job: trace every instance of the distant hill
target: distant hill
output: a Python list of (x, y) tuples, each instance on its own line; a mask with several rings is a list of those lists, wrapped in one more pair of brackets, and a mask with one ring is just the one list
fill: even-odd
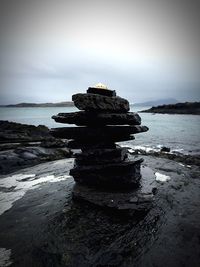
[(186, 103), (181, 103), (166, 105), (162, 105), (154, 107), (151, 108), (146, 110), (140, 111), (141, 112), (152, 113), (156, 113), (179, 114), (189, 114), (200, 115), (200, 102), (184, 102)]
[(173, 104), (178, 103), (178, 100), (177, 100), (173, 98), (169, 98), (165, 99), (162, 99), (151, 101), (144, 102), (140, 103), (136, 103), (132, 104), (136, 107), (139, 106), (154, 106), (168, 104)]
[(5, 105), (1, 105), (1, 107), (73, 107), (74, 105), (75, 104), (71, 101), (65, 101), (67, 102), (51, 103), (21, 103), (17, 104)]

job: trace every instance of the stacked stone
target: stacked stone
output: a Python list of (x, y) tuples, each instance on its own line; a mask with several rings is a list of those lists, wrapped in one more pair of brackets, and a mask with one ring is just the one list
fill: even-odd
[(75, 160), (74, 167), (70, 172), (77, 184), (84, 187), (93, 188), (100, 190), (120, 190), (138, 188), (141, 176), (140, 171), (140, 165), (143, 159), (128, 160), (127, 149), (116, 145), (116, 142), (124, 141), (134, 139), (133, 134), (145, 132), (149, 129), (145, 126), (141, 126), (141, 118), (137, 113), (129, 112), (129, 103), (126, 99), (116, 96), (116, 92), (112, 90), (95, 87), (89, 87), (86, 93), (80, 93), (72, 96), (73, 104), (81, 111), (70, 113), (61, 113), (52, 117), (56, 122), (63, 123), (74, 124), (78, 126), (72, 127), (55, 128), (50, 131), (54, 137), (65, 139), (69, 139), (68, 147), (74, 149), (81, 149), (81, 153), (75, 154)]

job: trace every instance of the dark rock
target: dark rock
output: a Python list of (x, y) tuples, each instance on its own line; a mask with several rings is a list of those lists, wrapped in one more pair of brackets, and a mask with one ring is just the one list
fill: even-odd
[[(87, 142), (85, 141), (70, 140), (67, 144), (67, 147), (71, 149), (81, 149), (83, 151), (90, 149), (104, 149), (104, 148), (108, 149), (112, 149), (116, 148), (116, 144), (115, 143), (110, 141), (110, 143), (108, 140), (104, 142), (98, 142), (98, 143), (92, 140), (87, 140)], [(129, 140), (135, 139), (134, 138), (132, 135)]]
[(32, 147), (21, 147), (19, 148), (0, 152), (0, 174), (7, 174), (20, 169), (49, 161), (58, 160), (60, 159), (72, 157), (72, 152), (67, 148), (54, 148)]
[(0, 143), (9, 143), (28, 142), (32, 142), (41, 141), (49, 139), (53, 139), (49, 132), (49, 130), (47, 127), (40, 125), (36, 127), (37, 126), (23, 124), (6, 121), (0, 121)]
[[(139, 150), (134, 150), (139, 153), (138, 154), (142, 155), (146, 155), (161, 158), (166, 158), (175, 161), (183, 163), (187, 165), (187, 164), (192, 165), (200, 166), (200, 155), (196, 154), (192, 155), (186, 154), (186, 155), (179, 152), (167, 153), (159, 152), (151, 150), (153, 151), (150, 151), (146, 152), (146, 151), (141, 149)], [(129, 154), (137, 154), (135, 153), (130, 153), (129, 151)]]
[(107, 191), (101, 191), (91, 188), (77, 184), (74, 186), (73, 193), (73, 199), (80, 201), (85, 201), (94, 204), (103, 208), (111, 208), (118, 211), (132, 214), (141, 213), (145, 214), (152, 206), (152, 202), (154, 198), (155, 190), (153, 186), (153, 182), (155, 178), (154, 172), (148, 167), (145, 167), (141, 169), (142, 174), (141, 183), (146, 185), (146, 187), (141, 187), (128, 191), (115, 192)]
[[(139, 194), (138, 191), (130, 195), (127, 192), (134, 189), (138, 189), (141, 177), (140, 166), (143, 159), (137, 159), (132, 161), (128, 160), (127, 148), (120, 148), (115, 145), (115, 142), (125, 141), (133, 139), (132, 134), (149, 131), (146, 126), (140, 126), (141, 122), (141, 118), (137, 113), (129, 112), (129, 102), (125, 99), (116, 96), (116, 92), (111, 90), (107, 90), (105, 86), (99, 84), (99, 88), (88, 88), (87, 94), (77, 94), (72, 96), (75, 106), (79, 109), (85, 111), (70, 113), (60, 113), (56, 116), (51, 117), (57, 122), (75, 124), (79, 126), (87, 126), (85, 127), (72, 127), (52, 128), (51, 133), (55, 138), (72, 139), (68, 143), (68, 147), (82, 150), (82, 152), (75, 155), (74, 168), (70, 170), (70, 174), (74, 179), (77, 184), (82, 186), (76, 186), (74, 190), (74, 198), (87, 201), (100, 206), (125, 210), (144, 211), (149, 210), (153, 194)], [(113, 192), (106, 195), (105, 191), (111, 190)], [(122, 194), (123, 189), (126, 193)]]
[(85, 110), (87, 111), (91, 110), (91, 111), (95, 110), (102, 111), (121, 112), (128, 112), (129, 110), (129, 102), (125, 99), (118, 97), (111, 97), (94, 94), (83, 94), (79, 93), (72, 96), (72, 100), (73, 100), (76, 107), (81, 110)]
[(65, 142), (65, 141), (53, 138), (49, 140), (42, 141), (40, 145), (41, 147), (50, 148), (60, 148), (67, 147), (67, 142)]
[(127, 149), (125, 148), (117, 148), (115, 149), (91, 149), (86, 151), (82, 153), (78, 153), (74, 155), (76, 159), (75, 160), (76, 165), (88, 165), (103, 164), (112, 162), (115, 163), (124, 161), (127, 157)]
[(85, 139), (80, 139), (72, 140), (68, 141), (67, 146), (69, 148), (77, 149), (87, 148), (91, 149), (96, 148), (112, 148), (116, 147), (114, 145), (115, 142), (119, 142), (133, 140), (135, 139), (135, 137), (131, 135), (125, 135), (123, 136), (107, 137), (105, 142), (103, 139), (96, 139), (98, 138), (92, 139), (86, 139), (86, 136)]
[(41, 125), (36, 127), (36, 126), (17, 123), (5, 121), (0, 121), (0, 174), (7, 174), (13, 171), (21, 169), (25, 167), (32, 166), (43, 162), (65, 158), (72, 156), (72, 152), (67, 148), (65, 147), (65, 143), (61, 140), (57, 140), (51, 136), (47, 127)]
[(163, 147), (159, 150), (162, 152), (170, 152), (170, 148), (163, 146), (165, 147)]
[(137, 187), (141, 177), (140, 170), (140, 165), (143, 159), (138, 159), (140, 160), (122, 162), (120, 163), (111, 163), (103, 165), (96, 165), (88, 166), (76, 167), (70, 170), (70, 175), (72, 175), (77, 183), (90, 186), (93, 186), (99, 189), (99, 188), (110, 189), (108, 188), (115, 189), (128, 189)]
[(126, 139), (130, 134), (134, 134), (148, 131), (148, 128), (145, 126), (135, 126), (131, 125), (133, 126), (115, 126), (95, 127), (97, 128), (91, 127), (65, 127), (55, 128), (51, 129), (51, 133), (54, 137), (59, 138), (67, 139), (86, 140), (97, 140), (95, 141), (102, 140), (111, 140), (115, 141), (126, 140)]
[(114, 90), (105, 89), (101, 89), (93, 87), (89, 87), (87, 91), (87, 93), (89, 93), (101, 95), (112, 97), (115, 97), (116, 95), (116, 91)]
[(37, 155), (33, 154), (35, 153), (27, 152), (26, 151), (22, 153), (21, 156), (23, 159), (28, 160), (37, 159)]
[[(200, 248), (199, 237), (199, 191), (200, 185), (199, 168), (194, 169), (197, 179), (191, 179), (192, 170), (184, 167), (184, 174), (178, 175), (177, 171), (181, 166), (176, 162), (148, 156), (144, 163), (151, 166), (154, 171), (160, 171), (159, 166), (167, 166), (171, 171), (170, 175), (174, 178), (169, 183), (159, 184), (155, 183), (155, 176), (147, 175), (147, 181), (151, 187), (157, 185), (159, 189), (158, 193), (154, 198), (154, 204), (149, 212), (140, 217), (136, 214), (129, 217), (124, 215), (132, 209), (121, 210), (116, 208), (106, 208), (106, 206), (99, 206), (82, 200), (71, 201), (73, 179), (71, 178), (55, 183), (43, 183), (40, 188), (29, 190), (20, 200), (16, 201), (11, 209), (0, 217), (0, 239), (2, 248), (12, 248), (12, 266), (56, 266), (102, 266), (140, 267), (149, 266), (162, 266), (165, 261), (167, 266), (181, 267), (186, 266), (199, 266), (199, 252)], [(68, 176), (68, 171), (72, 166), (71, 159), (57, 162), (43, 164), (32, 169), (30, 172), (36, 174), (36, 178), (52, 175), (57, 179), (64, 173)], [(184, 184), (186, 181), (190, 184), (182, 187), (181, 192), (173, 189), (171, 185)], [(13, 194), (17, 193), (16, 188), (3, 190), (14, 190)], [(145, 176), (142, 172), (141, 182)], [(150, 194), (151, 190), (145, 192)], [(29, 173), (27, 169), (24, 173)]]
[(85, 201), (96, 205), (102, 207), (106, 208), (105, 207), (114, 209), (118, 210), (122, 212), (128, 212), (126, 213), (132, 212), (136, 213), (141, 212), (145, 213), (151, 208), (152, 204), (153, 197), (153, 193), (140, 193), (140, 191), (136, 189), (136, 190), (129, 192), (118, 192), (98, 191), (90, 187), (80, 185), (76, 184), (74, 187), (73, 192), (73, 199), (81, 201)]
[(155, 107), (153, 106), (152, 108), (145, 110), (144, 110), (140, 112), (155, 113), (159, 113), (166, 114), (164, 113), (171, 114), (189, 114), (200, 115), (200, 102), (187, 102), (183, 103), (179, 103), (167, 105), (160, 105)]
[(89, 125), (118, 125), (128, 124), (129, 125), (139, 125), (141, 124), (141, 120), (140, 116), (136, 113), (131, 112), (125, 113), (103, 113), (91, 112), (79, 111), (81, 112), (65, 113), (60, 113), (56, 116), (51, 117), (57, 122), (62, 123), (75, 124), (80, 126)]

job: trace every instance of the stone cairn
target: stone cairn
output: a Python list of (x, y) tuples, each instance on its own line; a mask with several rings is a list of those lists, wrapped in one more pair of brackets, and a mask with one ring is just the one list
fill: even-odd
[(68, 147), (72, 149), (80, 149), (81, 152), (75, 154), (75, 159), (74, 168), (70, 170), (70, 175), (72, 175), (76, 183), (73, 192), (73, 199), (85, 200), (96, 205), (124, 210), (128, 209), (137, 210), (144, 210), (148, 209), (150, 201), (148, 201), (150, 195), (141, 198), (141, 190), (140, 181), (141, 177), (140, 166), (143, 160), (138, 158), (129, 161), (127, 148), (121, 147), (115, 143), (117, 142), (135, 139), (133, 134), (149, 131), (146, 126), (141, 126), (141, 118), (137, 113), (129, 112), (129, 102), (125, 99), (117, 96), (115, 90), (110, 90), (102, 84), (98, 84), (97, 86), (89, 87), (86, 93), (79, 93), (72, 96), (73, 104), (81, 111), (69, 113), (60, 113), (52, 118), (57, 122), (78, 125), (74, 127), (69, 127), (55, 128), (51, 129), (51, 134), (57, 138), (68, 139)]

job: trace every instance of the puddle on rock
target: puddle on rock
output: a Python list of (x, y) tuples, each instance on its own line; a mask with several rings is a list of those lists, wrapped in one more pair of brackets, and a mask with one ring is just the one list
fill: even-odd
[[(23, 197), (28, 190), (35, 189), (41, 186), (42, 184), (47, 183), (59, 182), (71, 177), (72, 176), (66, 175), (59, 175), (61, 176), (50, 175), (39, 177), (38, 175), (38, 177), (34, 174), (17, 174), (15, 175), (9, 176), (1, 179), (0, 182), (0, 186), (1, 190), (0, 195), (0, 215), (11, 208), (14, 202)], [(10, 188), (14, 190), (5, 190), (3, 189), (8, 189)]]
[(169, 176), (165, 175), (158, 172), (155, 173), (156, 179), (156, 181), (159, 182), (166, 182), (170, 180), (172, 178)]

